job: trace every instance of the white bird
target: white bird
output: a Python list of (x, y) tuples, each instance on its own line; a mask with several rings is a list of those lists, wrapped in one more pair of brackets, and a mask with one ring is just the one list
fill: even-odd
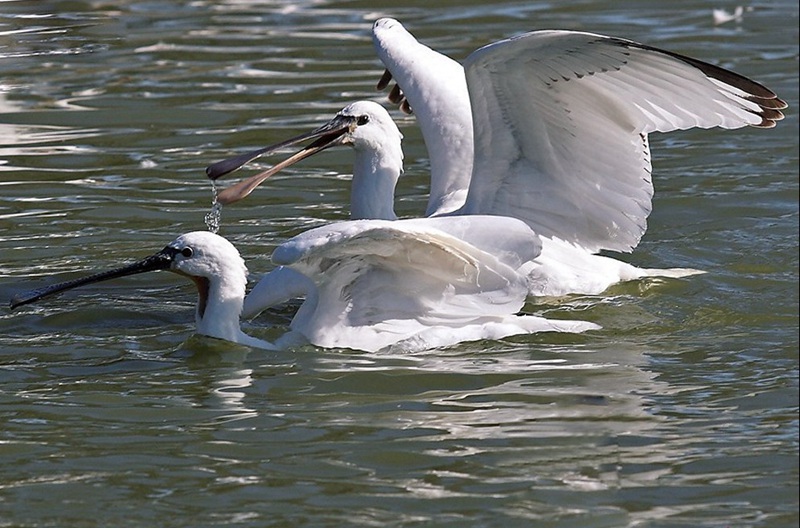
[[(431, 160), (431, 189), (426, 216), (478, 214), (515, 217), (524, 220), (542, 240), (542, 250), (532, 271), (530, 295), (598, 294), (617, 282), (652, 276), (682, 277), (700, 271), (685, 269), (643, 269), (597, 253), (603, 250), (630, 252), (645, 233), (653, 192), (648, 134), (695, 127), (708, 128), (773, 127), (787, 104), (765, 87), (738, 74), (704, 62), (623, 39), (573, 31), (534, 31), (480, 48), (467, 58), (464, 66), (420, 43), (394, 19), (379, 19), (372, 27), (375, 47), (387, 70), (378, 87), (384, 87), (393, 76), (402, 90), (395, 89), (390, 98), (415, 111)], [(312, 145), (270, 169), (224, 190), (219, 197), (226, 204), (243, 198), (265, 179), (285, 167), (333, 145), (350, 144), (356, 150), (351, 201), (351, 218), (393, 218), (393, 190), (402, 168), (401, 135), (385, 122), (388, 118), (375, 108), (362, 111), (350, 106), (322, 128), (287, 141), (214, 164), (206, 170), (212, 180), (230, 172), (255, 157), (307, 139), (317, 139)], [(359, 128), (381, 126), (364, 141), (358, 141)]]
[(541, 332), (583, 332), (601, 327), (590, 322), (544, 318), (532, 315), (518, 315), (527, 298), (529, 267), (540, 250), (537, 238), (523, 222), (510, 218), (469, 216), (395, 220), (357, 220), (334, 223), (307, 231), (280, 245), (273, 253), (272, 261), (280, 266), (266, 275), (246, 297), (243, 316), (252, 317), (266, 308), (296, 297), (306, 297), (290, 324), (292, 329), (317, 346), (350, 348), (369, 351), (409, 352), (449, 346), (466, 341), (498, 339), (514, 335)]
[(256, 348), (271, 350), (278, 348), (269, 342), (254, 338), (241, 331), (239, 318), (245, 295), (247, 280), (247, 270), (245, 264), (236, 248), (224, 238), (210, 232), (198, 231), (182, 235), (160, 251), (138, 262), (119, 268), (21, 293), (13, 298), (10, 303), (11, 309), (84, 285), (150, 271), (167, 270), (190, 278), (198, 288), (198, 301), (195, 314), (197, 334), (220, 339)]
[[(235, 247), (221, 236), (203, 230), (182, 235), (162, 250), (142, 260), (123, 267), (21, 293), (11, 300), (11, 309), (81, 286), (149, 271), (168, 270), (188, 277), (197, 285), (196, 333), (260, 349), (274, 350), (307, 341), (318, 346), (374, 351), (389, 348), (408, 352), (449, 345), (468, 340), (497, 339), (511, 335), (544, 331), (577, 332), (600, 328), (593, 323), (514, 315), (525, 302), (525, 275), (501, 259), (481, 252), (468, 241), (481, 242), (464, 232), (471, 231), (469, 222), (481, 219), (477, 215), (465, 223), (451, 218), (439, 219), (438, 224), (414, 226), (412, 222), (389, 222), (385, 229), (375, 223), (363, 226), (355, 222), (326, 236), (301, 235), (279, 248), (274, 259), (289, 265), (258, 286), (255, 296), (282, 296), (289, 282), (277, 279), (310, 276), (323, 278), (316, 284), (305, 283), (302, 292), (307, 298), (290, 324), (295, 334), (281, 337), (276, 345), (247, 335), (240, 329), (240, 317), (245, 299), (247, 268)], [(508, 232), (504, 240), (518, 238), (527, 241), (530, 253), (512, 263), (522, 266), (537, 250), (526, 225), (517, 221), (517, 233)], [(504, 242), (495, 240), (483, 245), (502, 256)], [(396, 253), (412, 254), (409, 266), (394, 258)], [(459, 237), (446, 234), (445, 230), (455, 231)]]
[[(347, 106), (332, 121), (302, 138), (317, 138), (313, 144), (261, 176), (265, 176), (314, 153), (336, 145), (350, 145), (355, 153), (351, 200), (351, 217), (357, 219), (312, 229), (278, 246), (271, 259), (280, 266), (266, 275), (246, 297), (242, 317), (251, 318), (263, 310), (293, 298), (306, 298), (291, 323), (292, 329), (317, 346), (351, 348), (370, 351), (384, 350), (409, 351), (448, 346), (464, 341), (498, 339), (512, 335), (547, 331), (578, 332), (599, 328), (591, 322), (550, 320), (531, 315), (518, 315), (526, 300), (531, 263), (542, 249), (538, 238), (524, 222), (513, 218), (477, 215), (397, 220), (394, 210), (394, 189), (402, 170), (401, 134), (386, 110), (376, 102), (362, 101)], [(219, 192), (218, 199), (225, 204), (237, 190), (230, 187)]]
[[(744, 6), (736, 6), (733, 12), (729, 13), (724, 9), (720, 9), (716, 8), (712, 9), (712, 14), (714, 25), (719, 25), (734, 21), (738, 23), (742, 22), (745, 10)], [(752, 6), (747, 9), (752, 11)]]

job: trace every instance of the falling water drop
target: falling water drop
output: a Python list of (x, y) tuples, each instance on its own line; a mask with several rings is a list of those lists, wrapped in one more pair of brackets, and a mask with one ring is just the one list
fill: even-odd
[(210, 211), (205, 215), (204, 220), (207, 227), (210, 232), (217, 234), (221, 223), (221, 215), (222, 205), (218, 200), (218, 193), (216, 183), (212, 180), (212, 206)]

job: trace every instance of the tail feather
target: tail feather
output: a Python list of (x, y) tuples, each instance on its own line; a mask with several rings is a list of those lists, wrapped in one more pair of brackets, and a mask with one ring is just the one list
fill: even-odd
[(640, 269), (644, 274), (639, 278), (650, 277), (680, 278), (707, 273), (706, 271), (689, 268), (670, 268), (666, 269), (648, 268), (642, 268)]

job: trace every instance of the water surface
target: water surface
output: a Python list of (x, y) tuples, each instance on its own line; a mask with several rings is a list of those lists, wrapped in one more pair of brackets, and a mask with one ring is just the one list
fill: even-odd
[[(203, 228), (212, 195), (202, 170), (210, 162), (306, 131), (356, 99), (386, 100), (373, 89), (381, 71), (369, 40), (371, 21), (381, 16), (396, 16), (424, 42), (459, 59), (483, 44), (530, 29), (566, 28), (623, 36), (730, 67), (771, 87), (792, 105), (776, 130), (691, 131), (652, 138), (656, 194), (648, 233), (629, 260), (641, 266), (701, 267), (709, 273), (681, 281), (627, 283), (600, 296), (572, 297), (562, 304), (529, 304), (529, 312), (599, 322), (604, 330), (585, 336), (538, 335), (475, 343), (408, 356), (377, 355), (309, 347), (269, 354), (193, 336), (193, 287), (169, 273), (135, 277), (86, 289), (13, 312), (0, 311), (0, 526), (319, 526), (786, 527), (798, 524), (798, 12), (796, 1), (756, 2), (740, 22), (714, 26), (711, 2), (693, 0), (665, 3), (619, 2), (431, 2), (132, 1), (51, 1), (0, 2), (0, 301), (56, 275), (65, 278), (134, 260), (162, 247), (180, 233)], [(221, 232), (239, 247), (254, 277), (270, 269), (269, 254), (274, 245), (312, 226), (346, 218), (351, 157), (347, 151), (316, 156), (272, 179), (244, 202), (224, 209)], [(427, 155), (413, 118), (392, 111), (405, 136), (406, 170), (398, 188), (398, 214), (411, 217), (425, 210)], [(283, 333), (296, 306), (285, 306), (248, 323), (248, 332), (272, 340)]]

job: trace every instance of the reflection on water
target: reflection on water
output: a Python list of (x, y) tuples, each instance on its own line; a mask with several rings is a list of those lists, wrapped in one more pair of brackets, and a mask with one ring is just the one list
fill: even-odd
[(243, 403), (246, 393), (236, 389), (244, 389), (252, 385), (251, 369), (235, 370), (229, 374), (232, 378), (222, 379), (217, 382), (218, 387), (213, 390), (213, 394), (219, 399), (219, 407), (225, 409), (229, 409), (231, 414), (218, 418), (219, 421), (224, 421), (242, 419), (256, 415), (256, 410), (247, 408)]
[[(212, 189), (203, 172), (208, 163), (308, 130), (354, 99), (385, 100), (373, 87), (382, 72), (369, 43), (370, 21), (385, 14), (400, 19), (427, 43), (458, 58), (485, 43), (531, 28), (569, 28), (623, 36), (732, 67), (769, 85), (791, 104), (787, 119), (773, 131), (695, 131), (652, 138), (656, 195), (648, 233), (630, 260), (647, 267), (682, 266), (702, 268), (709, 274), (682, 281), (645, 282), (620, 286), (607, 294), (527, 307), (535, 313), (595, 321), (604, 327), (595, 336), (529, 336), (404, 356), (303, 348), (267, 354), (192, 335), (195, 292), (167, 276), (131, 277), (18, 312), (0, 312), (0, 520), (18, 526), (173, 525), (431, 526), (797, 526), (797, 266), (797, 66), (798, 6), (786, 1), (754, 5), (739, 21), (714, 25), (712, 4), (695, 0), (661, 5), (624, 2), (489, 3), (465, 0), (444, 5), (211, 1), (127, 2), (1, 2), (0, 32), (0, 300), (56, 274), (70, 276), (127, 262), (159, 249), (179, 233), (204, 228)], [(240, 206), (228, 207), (219, 232), (236, 243), (255, 278), (272, 267), (267, 256), (277, 243), (310, 227), (348, 217), (350, 152), (312, 158), (269, 180)], [(397, 212), (409, 217), (425, 207), (427, 156), (413, 118), (393, 112), (403, 133), (406, 171), (399, 184)], [(272, 341), (284, 333), (296, 305), (287, 305), (253, 320), (246, 331)]]

